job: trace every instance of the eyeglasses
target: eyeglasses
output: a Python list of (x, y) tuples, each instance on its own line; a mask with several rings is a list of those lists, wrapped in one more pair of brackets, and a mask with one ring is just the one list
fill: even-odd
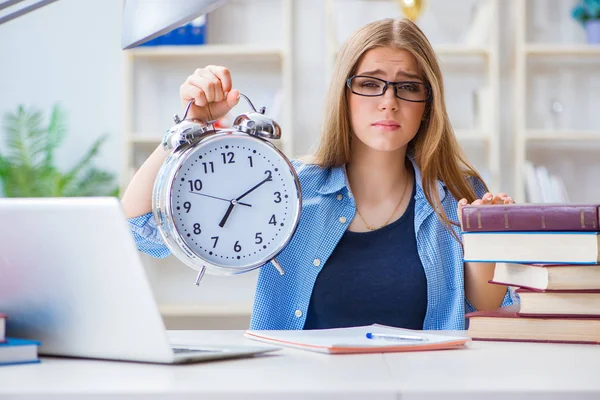
[(362, 96), (375, 97), (384, 95), (389, 85), (394, 88), (395, 96), (403, 100), (411, 102), (425, 102), (429, 100), (431, 95), (430, 87), (426, 84), (421, 82), (407, 81), (389, 82), (378, 78), (362, 75), (359, 75), (348, 78), (346, 83), (347, 87), (355, 94)]

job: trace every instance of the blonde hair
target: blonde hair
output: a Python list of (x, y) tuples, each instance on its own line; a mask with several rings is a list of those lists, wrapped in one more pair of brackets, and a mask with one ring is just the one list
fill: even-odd
[(409, 144), (407, 154), (413, 156), (417, 165), (421, 171), (424, 194), (440, 219), (448, 228), (455, 223), (449, 220), (443, 210), (437, 189), (437, 180), (442, 181), (456, 199), (466, 198), (470, 203), (478, 197), (466, 177), (474, 177), (483, 182), (476, 170), (467, 160), (459, 145), (449, 121), (445, 105), (442, 74), (433, 49), (423, 32), (412, 22), (406, 19), (385, 19), (370, 23), (356, 31), (343, 46), (339, 52), (326, 99), (323, 128), (319, 147), (311, 158), (311, 162), (325, 168), (339, 167), (350, 161), (352, 132), (347, 97), (346, 82), (348, 78), (354, 75), (362, 57), (368, 50), (378, 47), (390, 47), (409, 51), (416, 59), (425, 81), (431, 87), (431, 96), (426, 106), (424, 118), (417, 134)]

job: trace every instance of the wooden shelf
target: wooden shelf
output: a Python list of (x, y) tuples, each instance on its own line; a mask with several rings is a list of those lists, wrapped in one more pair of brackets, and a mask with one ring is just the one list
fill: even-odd
[[(446, 44), (442, 45), (435, 45), (433, 46), (435, 53), (439, 56), (464, 56), (479, 57), (484, 58), (489, 56), (490, 50), (484, 47), (479, 47), (469, 46), (457, 44)], [(339, 51), (335, 50), (332, 56), (334, 60), (337, 56)]]
[(572, 44), (526, 44), (524, 47), (525, 54), (533, 56), (595, 56), (600, 57), (600, 45)]
[(132, 135), (128, 137), (128, 139), (129, 143), (134, 144), (154, 144), (158, 145), (162, 140), (162, 136), (146, 135)]
[(160, 312), (163, 317), (221, 317), (244, 316), (250, 316), (252, 309), (252, 304), (240, 303), (238, 304), (221, 304), (189, 305), (180, 305), (176, 304), (164, 305), (160, 305), (159, 308)]
[(433, 45), (434, 49), (437, 55), (446, 56), (471, 56), (486, 57), (490, 54), (490, 50), (484, 47), (479, 47), (469, 46), (457, 44), (447, 44), (445, 45)]
[(279, 59), (283, 58), (284, 52), (282, 49), (252, 45), (199, 45), (195, 46), (169, 46), (139, 47), (126, 52), (132, 57), (139, 58), (185, 57), (212, 56), (219, 56), (238, 57), (236, 56)]
[(565, 141), (573, 142), (576, 141), (586, 141), (584, 142), (595, 141), (600, 142), (600, 130), (596, 131), (590, 130), (527, 130), (525, 137), (527, 141), (543, 142), (544, 141), (548, 142)]
[(464, 130), (458, 129), (460, 130), (455, 130), (455, 134), (456, 138), (460, 141), (471, 142), (485, 142), (489, 141), (490, 137), (488, 133), (477, 130)]

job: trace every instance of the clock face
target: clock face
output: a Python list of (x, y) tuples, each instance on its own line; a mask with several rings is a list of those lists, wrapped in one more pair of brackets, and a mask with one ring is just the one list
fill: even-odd
[(175, 175), (171, 192), (171, 205), (174, 225), (182, 239), (195, 254), (212, 264), (225, 267), (247, 267), (261, 265), (275, 256), (288, 242), (295, 229), (300, 209), (299, 190), (292, 168), (282, 156), (267, 143), (246, 135), (222, 134), (202, 142), (192, 150)]

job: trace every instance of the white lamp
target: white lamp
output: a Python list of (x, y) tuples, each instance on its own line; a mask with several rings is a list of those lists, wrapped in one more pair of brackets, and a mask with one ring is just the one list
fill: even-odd
[[(125, 0), (124, 4), (122, 34), (122, 48), (127, 49), (137, 46), (172, 30), (191, 21), (196, 18), (213, 10), (227, 0)], [(37, 0), (24, 7), (0, 17), (0, 25), (11, 20), (52, 3), (58, 0)], [(24, 1), (25, 0), (0, 0), (0, 11)]]
[(122, 38), (122, 49), (128, 49), (137, 46), (172, 30), (196, 18), (213, 10), (221, 5), (226, 0), (125, 0), (123, 19)]

